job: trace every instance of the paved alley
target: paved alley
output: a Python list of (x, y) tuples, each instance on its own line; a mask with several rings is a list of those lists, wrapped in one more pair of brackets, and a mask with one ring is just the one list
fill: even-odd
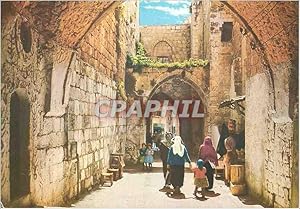
[[(241, 208), (248, 207), (299, 208), (299, 38), (299, 1), (280, 1), (162, 0), (32, 1), (1, 1), (1, 169), (0, 202), (6, 208), (25, 208), (70, 207), (79, 208)], [(231, 184), (232, 192), (221, 179), (215, 180), (213, 191), (208, 192), (205, 198), (194, 198), (194, 181), (192, 172), (187, 166), (181, 196), (177, 197), (162, 191), (164, 183), (161, 159), (171, 165), (174, 186), (182, 184), (183, 163), (189, 162), (188, 156), (201, 167), (203, 162), (210, 181), (213, 167), (219, 172), (226, 170), (226, 183)], [(110, 184), (99, 186), (105, 177), (110, 179), (125, 168), (123, 178)], [(152, 163), (154, 167), (150, 173), (135, 167), (135, 163)], [(203, 183), (203, 170), (195, 170), (199, 183)], [(240, 195), (246, 192), (256, 198)]]
[(141, 208), (145, 207), (166, 208), (178, 208), (183, 207), (204, 208), (211, 207), (215, 208), (224, 207), (228, 208), (235, 207), (263, 207), (245, 197), (238, 197), (231, 195), (229, 188), (224, 185), (223, 181), (219, 180), (215, 181), (213, 192), (208, 193), (206, 199), (196, 199), (192, 194), (194, 189), (192, 181), (194, 174), (186, 172), (185, 177), (184, 185), (182, 188), (182, 193), (186, 196), (179, 199), (170, 198), (166, 193), (158, 191), (163, 187), (162, 167), (159, 167), (161, 163), (155, 163), (154, 168), (152, 172), (143, 172), (135, 170), (127, 170), (122, 179), (114, 183), (112, 187), (107, 186), (101, 187), (87, 195), (72, 206), (84, 208), (94, 207), (116, 208), (120, 207)]

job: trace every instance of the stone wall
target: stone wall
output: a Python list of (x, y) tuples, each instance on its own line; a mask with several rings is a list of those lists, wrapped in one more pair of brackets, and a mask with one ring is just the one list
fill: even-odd
[[(1, 89), (2, 93), (1, 108), (2, 121), (1, 156), (1, 199), (4, 205), (18, 206), (41, 205), (62, 205), (86, 190), (90, 189), (95, 185), (99, 183), (100, 175), (109, 165), (110, 154), (116, 152), (125, 152), (126, 128), (126, 119), (119, 117), (107, 119), (99, 119), (96, 115), (96, 103), (102, 99), (112, 100), (119, 97), (117, 86), (119, 82), (124, 82), (126, 57), (128, 41), (135, 42), (134, 37), (127, 40), (129, 30), (127, 29), (125, 15), (125, 7), (121, 6), (115, 9), (108, 9), (78, 42), (76, 50), (57, 44), (56, 39), (45, 41), (44, 35), (33, 29), (35, 24), (30, 21), (26, 23), (31, 29), (31, 45), (29, 52), (24, 52), (29, 48), (24, 42), (20, 32), (21, 24), (25, 19), (21, 16), (13, 13), (7, 14), (3, 17), (9, 20), (6, 25), (2, 25), (5, 30), (2, 34), (2, 70), (1, 74), (2, 84)], [(24, 89), (29, 99), (30, 105), (30, 137), (29, 141), (30, 165), (30, 193), (26, 196), (13, 201), (10, 197), (9, 145), (10, 137), (10, 96), (18, 89)], [(89, 4), (81, 3), (83, 7)], [(28, 15), (25, 10), (21, 10)]]
[(171, 48), (172, 60), (175, 61), (182, 61), (190, 58), (190, 24), (184, 24), (183, 25), (157, 26), (148, 26), (140, 27), (140, 35), (141, 33), (140, 39), (144, 46), (148, 56), (153, 57), (155, 52), (161, 56), (164, 55), (160, 53), (160, 50), (164, 50), (164, 48), (155, 50), (156, 45), (160, 43), (164, 42), (163, 46), (167, 45)]
[[(282, 24), (286, 22), (288, 28), (294, 28), (296, 23), (288, 18), (295, 17), (295, 8), (292, 3), (282, 4), (270, 3), (272, 4), (262, 3), (266, 7), (261, 7), (257, 4), (235, 3), (223, 3), (204, 1), (193, 1), (192, 12), (192, 26), (191, 30), (192, 56), (196, 57), (207, 52), (210, 62), (208, 107), (210, 132), (217, 129), (221, 123), (229, 118), (235, 118), (238, 123), (238, 131), (245, 129), (246, 139), (246, 178), (249, 193), (262, 198), (266, 204), (278, 207), (289, 207), (297, 204), (294, 195), (298, 192), (296, 175), (298, 166), (292, 159), (297, 159), (298, 155), (293, 152), (298, 141), (293, 135), (297, 136), (297, 132), (293, 131), (297, 124), (298, 111), (295, 107), (297, 91), (296, 82), (298, 75), (295, 70), (297, 66), (293, 60), (296, 51), (291, 51), (296, 46), (292, 44), (286, 44), (290, 47), (283, 47), (282, 42), (289, 43), (293, 42), (286, 39), (284, 32), (280, 33)], [(245, 119), (234, 110), (217, 108), (222, 100), (246, 94), (246, 101), (242, 103), (246, 108)], [(267, 16), (269, 20), (273, 19), (280, 6), (291, 16), (286, 17), (282, 23), (271, 26), (270, 22), (278, 22), (278, 20), (270, 21), (269, 23), (256, 21), (262, 13)], [(227, 42), (221, 42), (222, 26), (224, 22), (233, 22), (232, 39)], [(210, 18), (209, 41), (205, 40), (205, 35), (194, 36), (202, 32), (204, 25), (202, 21), (208, 16)], [(254, 34), (245, 21), (251, 16), (250, 26), (255, 25), (253, 29), (259, 35)], [(260, 11), (265, 10), (254, 17), (251, 11), (255, 8)], [(274, 27), (278, 34), (271, 30), (267, 33), (263, 32), (262, 25), (268, 30)], [(280, 57), (277, 55), (285, 51), (291, 53), (289, 58), (285, 55)], [(266, 46), (261, 47), (260, 41), (268, 40)], [(241, 20), (237, 13), (242, 14), (245, 19)], [(280, 40), (277, 46), (273, 40)], [(218, 133), (212, 133), (215, 137)], [(205, 50), (201, 50), (204, 45)], [(290, 34), (294, 37), (294, 33)], [(276, 47), (277, 51), (273, 51)]]
[(211, 2), (210, 15), (210, 33), (209, 40), (210, 44), (209, 49), (210, 56), (210, 61), (209, 90), (210, 88), (209, 97), (209, 117), (210, 119), (209, 123), (211, 128), (215, 126), (220, 127), (222, 123), (230, 118), (230, 112), (224, 108), (220, 109), (219, 104), (226, 99), (230, 99), (230, 88), (231, 70), (231, 66), (233, 59), (233, 51), (231, 42), (223, 42), (221, 39), (222, 31), (222, 27), (225, 22), (234, 22), (233, 18), (230, 14), (226, 12), (221, 4), (217, 2)]
[(191, 28), (190, 26), (191, 34), (191, 56), (192, 58), (196, 58), (209, 59), (210, 54), (208, 53), (210, 52), (209, 47), (210, 41), (209, 43), (210, 31), (210, 1), (193, 0), (192, 3), (191, 7), (192, 11), (191, 16)]
[[(232, 50), (233, 54), (231, 80), (231, 96), (246, 94), (246, 99), (245, 103), (246, 111), (244, 126), (245, 126), (246, 150), (246, 180), (249, 193), (260, 198), (268, 205), (278, 207), (289, 207), (294, 203), (291, 197), (292, 192), (297, 186), (292, 183), (292, 174), (295, 168), (292, 161), (293, 158), (298, 158), (292, 151), (296, 140), (293, 135), (294, 133), (293, 128), (296, 124), (293, 122), (295, 115), (291, 114), (290, 110), (297, 111), (294, 106), (294, 103), (290, 101), (291, 97), (296, 98), (296, 93), (295, 89), (291, 90), (288, 86), (295, 85), (295, 82), (291, 75), (294, 71), (296, 67), (291, 61), (287, 60), (278, 64), (274, 64), (271, 60), (267, 60), (266, 52), (256, 44), (258, 40), (239, 21), (235, 21), (233, 28)], [(231, 113), (231, 118), (234, 114), (235, 113)]]
[[(285, 79), (288, 79), (288, 68), (281, 69), (281, 72), (285, 72), (280, 78), (276, 77), (272, 80), (267, 67), (263, 65), (261, 61), (254, 61), (250, 59), (250, 63), (246, 66), (257, 71), (246, 79), (246, 116), (245, 120), (246, 138), (246, 175), (249, 189), (252, 193), (262, 197), (267, 204), (277, 207), (289, 207), (291, 203), (291, 189), (294, 187), (291, 181), (292, 167), (292, 161), (293, 135), (293, 124), (292, 119), (287, 115), (288, 104), (287, 102), (285, 114), (280, 107), (287, 99), (281, 98), (277, 93), (289, 95), (285, 89)], [(255, 54), (249, 53), (250, 57), (255, 57)], [(253, 155), (254, 152), (258, 152), (255, 158)]]
[[(63, 123), (63, 119), (58, 118), (57, 121), (58, 126), (55, 126), (56, 130), (43, 131), (44, 127), (47, 128), (44, 124), (43, 112), (44, 112), (46, 89), (46, 82), (48, 74), (51, 69), (51, 63), (48, 62), (46, 58), (38, 54), (39, 47), (37, 41), (41, 38), (39, 34), (33, 31), (31, 32), (32, 42), (30, 53), (26, 53), (23, 48), (20, 35), (20, 28), (22, 20), (20, 17), (15, 17), (5, 32), (4, 30), (2, 34), (1, 69), (1, 93), (2, 97), (1, 102), (1, 172), (1, 199), (4, 204), (7, 204), (10, 200), (10, 189), (9, 154), (10, 150), (9, 146), (10, 132), (10, 108), (11, 94), (18, 89), (25, 89), (27, 95), (29, 99), (31, 109), (30, 118), (30, 145), (34, 147), (40, 144), (46, 143), (42, 135), (50, 135), (55, 136), (48, 150), (50, 154), (56, 148), (54, 147), (64, 144), (63, 135), (64, 126), (60, 126), (61, 119)], [(39, 151), (37, 149), (33, 149), (28, 160), (31, 162), (32, 178), (37, 178), (37, 170), (38, 162), (35, 161)], [(43, 164), (50, 168), (50, 160), (45, 154)], [(59, 153), (53, 164), (58, 163), (56, 164), (62, 163), (63, 159)], [(48, 173), (44, 176), (46, 181), (51, 181)], [(63, 148), (57, 149), (58, 153), (63, 152)], [(35, 186), (31, 184), (31, 190), (35, 190)], [(43, 182), (42, 180), (38, 180), (35, 182)], [(61, 189), (57, 188), (57, 192)], [(52, 121), (50, 123), (52, 127)]]
[(116, 83), (96, 69), (79, 59), (77, 59), (72, 74), (68, 112), (68, 131), (69, 149), (70, 157), (79, 159), (79, 170), (80, 182), (79, 191), (84, 190), (89, 188), (100, 180), (100, 175), (103, 170), (109, 166), (109, 158), (111, 153), (120, 152), (124, 151), (125, 136), (126, 128), (126, 121), (119, 118), (98, 118), (96, 115), (96, 103), (101, 100), (111, 100), (116, 99), (117, 95), (116, 88)]
[(131, 0), (133, 1), (129, 1), (125, 4), (123, 4), (125, 11), (125, 20), (128, 27), (126, 27), (127, 31), (127, 46), (127, 50), (130, 54), (134, 54), (135, 52), (135, 46), (136, 48), (135, 42), (140, 39), (139, 22), (139, 6), (140, 2), (137, 0)]

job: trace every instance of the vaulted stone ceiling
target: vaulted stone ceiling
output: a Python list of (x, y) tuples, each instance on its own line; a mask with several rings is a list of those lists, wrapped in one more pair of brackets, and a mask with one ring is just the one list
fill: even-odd
[[(18, 13), (28, 20), (35, 29), (47, 39), (52, 39), (62, 45), (74, 47), (79, 40), (83, 37), (85, 33), (98, 17), (113, 4), (120, 3), (122, 1), (100, 1), (78, 2), (61, 2), (57, 1), (53, 2), (27, 2), (13, 2), (3, 3), (1, 13), (7, 13), (2, 16), (6, 22), (5, 15), (13, 16), (14, 13)], [(225, 4), (232, 11), (250, 27), (264, 47), (271, 64), (276, 64), (296, 59), (298, 46), (298, 19), (294, 17), (298, 17), (298, 2), (294, 1), (289, 2), (285, 1), (278, 2), (272, 1), (226, 1)], [(12, 3), (7, 7), (8, 3)]]
[(298, 2), (294, 1), (246, 1), (227, 1), (229, 2), (224, 2), (229, 8), (243, 19), (248, 24), (264, 47), (268, 56), (269, 61), (273, 64), (277, 64), (285, 62), (289, 60), (295, 60), (297, 56), (298, 48)]
[(79, 40), (83, 37), (86, 32), (90, 27), (108, 8), (114, 4), (119, 4), (122, 2), (102, 1), (76, 2), (65, 2), (55, 1), (51, 2), (47, 1), (43, 2), (27, 2), (14, 2), (7, 12), (15, 11), (28, 20), (31, 26), (41, 34), (47, 40), (51, 39), (64, 46), (74, 47)]

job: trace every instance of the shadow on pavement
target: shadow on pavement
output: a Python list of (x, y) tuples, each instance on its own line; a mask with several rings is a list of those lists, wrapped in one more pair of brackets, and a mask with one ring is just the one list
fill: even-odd
[(267, 207), (263, 205), (262, 204), (262, 203), (257, 200), (253, 197), (252, 197), (249, 195), (243, 195), (238, 197), (241, 202), (246, 205), (262, 205), (263, 207)]
[(200, 201), (205, 201), (209, 199), (205, 197), (197, 197), (199, 196), (196, 197), (194, 198)]
[[(125, 167), (124, 170), (124, 172), (132, 174), (135, 173), (163, 173), (163, 168), (161, 167), (152, 167), (152, 169), (150, 170), (145, 169), (143, 170), (142, 166), (137, 165), (135, 166)], [(185, 168), (185, 173), (191, 173), (190, 169), (189, 168)]]
[(161, 192), (169, 193), (173, 192), (173, 189), (169, 188), (162, 187), (164, 188), (158, 190)]
[(220, 195), (220, 193), (216, 193), (213, 191), (206, 191), (205, 194), (205, 196), (210, 197), (216, 197)]
[(186, 199), (185, 194), (181, 193), (177, 194), (170, 193), (166, 193), (166, 194), (169, 198), (178, 199)]
[(144, 171), (141, 166), (138, 166), (134, 167), (126, 167), (124, 168), (124, 172), (133, 174), (134, 173), (161, 173), (163, 172), (161, 167), (153, 167), (151, 168), (153, 169), (149, 170), (144, 169)]

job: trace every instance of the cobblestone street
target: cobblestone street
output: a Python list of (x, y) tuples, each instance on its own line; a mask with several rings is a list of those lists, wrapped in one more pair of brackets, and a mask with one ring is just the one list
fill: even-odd
[(152, 172), (139, 172), (135, 170), (127, 170), (122, 179), (114, 183), (112, 187), (107, 186), (101, 187), (87, 195), (72, 206), (84, 208), (94, 207), (116, 208), (120, 207), (141, 208), (145, 207), (164, 208), (178, 208), (183, 207), (204, 208), (211, 207), (215, 208), (224, 207), (228, 208), (237, 207), (263, 207), (245, 196), (241, 197), (233, 196), (230, 192), (229, 188), (225, 186), (223, 180), (215, 180), (213, 190), (207, 194), (206, 200), (202, 199), (197, 199), (192, 195), (194, 188), (192, 182), (193, 174), (186, 171), (184, 185), (182, 188), (182, 192), (186, 196), (179, 199), (170, 198), (166, 193), (158, 191), (160, 190), (163, 184), (162, 169), (160, 163), (155, 163), (154, 168)]

